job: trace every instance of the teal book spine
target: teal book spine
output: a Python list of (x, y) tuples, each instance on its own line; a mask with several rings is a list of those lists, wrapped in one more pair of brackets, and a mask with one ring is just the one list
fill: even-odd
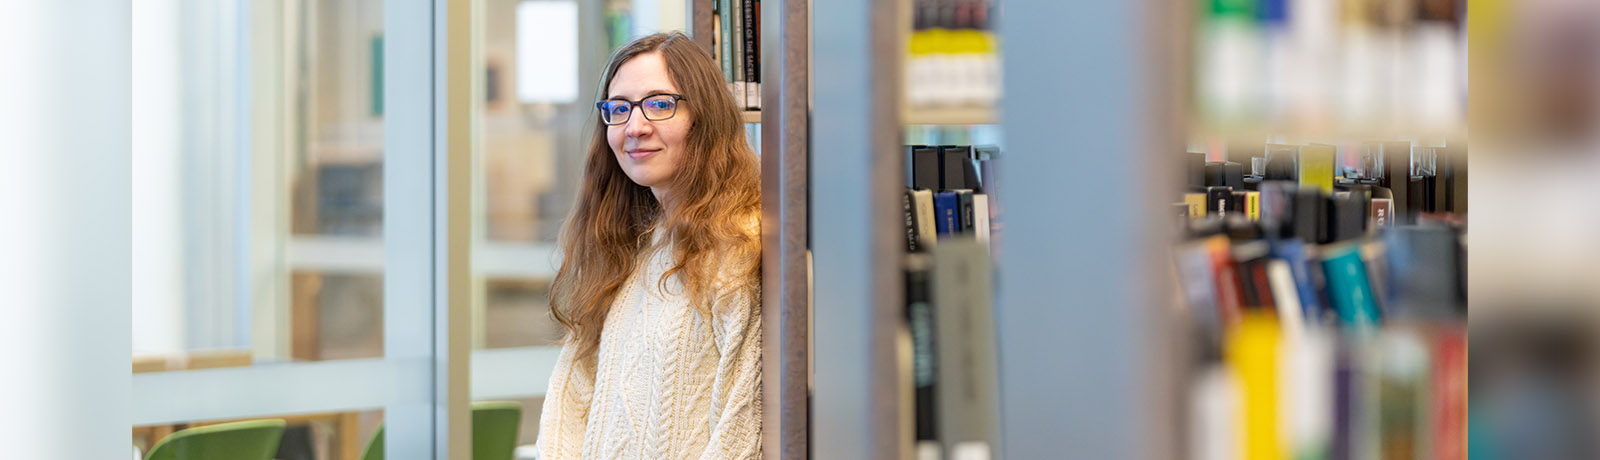
[(1362, 327), (1376, 325), (1382, 318), (1367, 270), (1357, 245), (1348, 245), (1328, 252), (1321, 262), (1327, 284), (1327, 292), (1330, 302), (1344, 325)]

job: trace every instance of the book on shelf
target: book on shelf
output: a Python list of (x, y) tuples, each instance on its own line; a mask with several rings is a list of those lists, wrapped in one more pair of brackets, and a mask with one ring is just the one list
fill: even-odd
[(997, 442), (998, 406), (998, 374), (993, 304), (992, 271), (988, 249), (974, 239), (966, 238), (948, 241), (934, 247), (931, 274), (934, 335), (933, 342), (937, 384), (936, 395), (938, 438), (950, 455), (955, 456), (960, 450), (973, 449), (986, 452)]
[(947, 190), (934, 193), (934, 203), (937, 235), (942, 239), (960, 232), (959, 207), (959, 201), (956, 191)]

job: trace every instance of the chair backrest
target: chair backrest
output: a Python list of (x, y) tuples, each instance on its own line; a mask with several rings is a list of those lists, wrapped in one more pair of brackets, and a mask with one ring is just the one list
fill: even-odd
[(473, 460), (512, 460), (518, 437), (522, 410), (521, 404), (513, 401), (483, 401), (473, 403), (472, 409), (473, 429)]
[(385, 455), (384, 426), (380, 425), (365, 448), (361, 458), (363, 460), (383, 460)]
[(286, 422), (280, 419), (267, 419), (218, 424), (181, 430), (161, 440), (150, 451), (144, 460), (202, 460), (217, 459), (240, 460), (270, 460), (276, 453)]
[[(485, 401), (472, 403), (473, 460), (512, 460), (519, 433), (522, 409), (520, 403), (512, 401)], [(384, 427), (380, 426), (368, 443), (362, 456), (362, 460), (384, 460)]]

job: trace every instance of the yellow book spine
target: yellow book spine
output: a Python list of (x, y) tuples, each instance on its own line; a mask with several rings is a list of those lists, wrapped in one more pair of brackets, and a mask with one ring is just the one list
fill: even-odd
[(1188, 215), (1193, 220), (1202, 220), (1206, 215), (1206, 195), (1203, 193), (1186, 193), (1184, 196), (1184, 202), (1188, 207)]
[(1279, 433), (1279, 348), (1282, 340), (1278, 321), (1270, 314), (1252, 312), (1245, 314), (1228, 335), (1225, 349), (1226, 359), (1238, 378), (1240, 407), (1238, 425), (1240, 458), (1248, 460), (1278, 460), (1286, 458), (1287, 453)]
[(1245, 199), (1245, 209), (1248, 219), (1252, 221), (1258, 221), (1260, 218), (1260, 192), (1250, 191), (1252, 192), (1246, 192)]

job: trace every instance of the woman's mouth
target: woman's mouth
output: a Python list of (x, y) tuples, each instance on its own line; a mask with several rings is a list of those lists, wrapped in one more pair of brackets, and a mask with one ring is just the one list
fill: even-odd
[(660, 149), (640, 149), (636, 150), (631, 150), (626, 153), (632, 159), (638, 159), (646, 157), (654, 154), (660, 151)]

